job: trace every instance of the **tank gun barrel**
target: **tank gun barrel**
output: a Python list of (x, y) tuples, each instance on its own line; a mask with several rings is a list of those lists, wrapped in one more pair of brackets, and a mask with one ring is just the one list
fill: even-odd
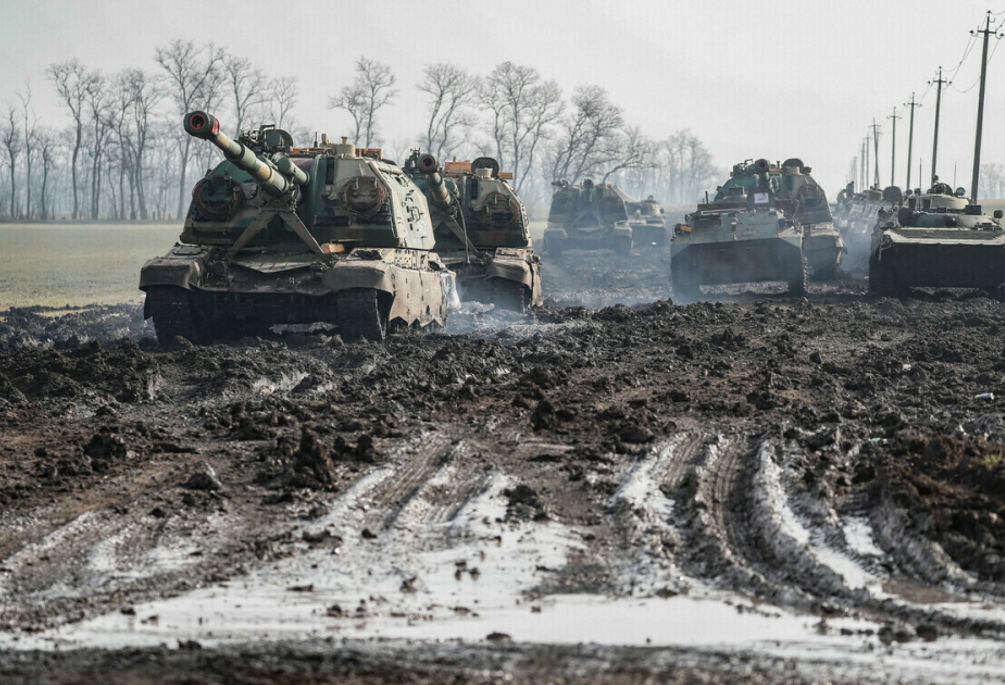
[(452, 206), (454, 200), (447, 188), (443, 178), (438, 171), (439, 166), (435, 157), (429, 153), (419, 158), (417, 164), (418, 169), (427, 175), (431, 194), (435, 202), (442, 207), (446, 208)]
[(209, 141), (220, 149), (231, 163), (245, 171), (264, 189), (275, 196), (290, 194), (296, 185), (308, 184), (309, 176), (286, 157), (279, 157), (275, 163), (259, 159), (255, 152), (242, 143), (232, 139), (220, 130), (219, 120), (207, 113), (195, 110), (184, 117), (184, 130), (194, 137)]

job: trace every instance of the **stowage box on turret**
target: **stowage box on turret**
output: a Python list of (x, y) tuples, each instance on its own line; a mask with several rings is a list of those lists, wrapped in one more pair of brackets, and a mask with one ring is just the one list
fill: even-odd
[(511, 175), (500, 171), (498, 163), (492, 158), (482, 157), (470, 162), (448, 162), (441, 168), (435, 157), (415, 150), (405, 164), (404, 170), (424, 192), (432, 214), (436, 252), (449, 269), (456, 273), (461, 297), (519, 311), (543, 304), (540, 259), (533, 250), (525, 208), (506, 179)]
[(146, 292), (145, 317), (152, 317), (161, 344), (168, 344), (178, 335), (202, 343), (240, 331), (280, 324), (334, 323), (345, 339), (381, 339), (394, 327), (442, 325), (456, 296), (453, 276), (433, 250), (432, 225), (426, 199), (407, 175), (392, 162), (381, 159), (380, 150), (362, 150), (345, 142), (330, 145), (325, 135), (316, 147), (295, 148), (288, 132), (269, 126), (242, 133), (236, 142), (220, 131), (220, 123), (211, 115), (197, 111), (184, 116), (184, 130), (219, 147), (227, 157), (196, 184), (179, 244), (163, 257), (151, 260), (141, 270), (140, 288)]

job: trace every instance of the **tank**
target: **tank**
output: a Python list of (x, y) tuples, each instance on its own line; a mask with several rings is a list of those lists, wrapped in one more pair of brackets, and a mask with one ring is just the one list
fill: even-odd
[(512, 174), (500, 172), (498, 161), (485, 156), (471, 161), (448, 161), (442, 168), (434, 156), (414, 150), (404, 166), (404, 170), (423, 192), (431, 210), (436, 252), (447, 267), (457, 275), (458, 289), (462, 298), (496, 305), (500, 308), (522, 311), (529, 307), (537, 307), (543, 304), (540, 257), (533, 251), (526, 210), (507, 180)]
[(456, 298), (454, 277), (435, 252), (431, 218), (426, 199), (402, 169), (373, 149), (360, 149), (349, 143), (331, 144), (325, 135), (314, 147), (296, 148), (289, 133), (269, 125), (242, 133), (236, 141), (220, 131), (218, 119), (198, 110), (184, 116), (185, 131), (220, 148), (226, 158), (196, 183), (179, 243), (165, 256), (148, 261), (141, 271), (140, 287), (146, 294), (144, 317), (152, 317), (159, 341), (168, 345), (177, 335), (201, 343), (278, 324), (334, 324), (345, 340), (381, 340), (392, 329), (409, 326), (423, 328), (443, 325)]
[(1002, 210), (997, 210), (991, 215), (986, 214), (980, 205), (967, 203), (962, 187), (954, 195), (946, 184), (936, 184), (929, 192), (908, 197), (907, 204), (889, 215), (884, 215), (874, 231), (869, 266), (869, 291), (879, 296), (904, 296), (910, 287), (981, 288), (999, 299), (1005, 296), (1005, 229), (1001, 226)]
[[(713, 202), (698, 205), (697, 210), (685, 216), (685, 222), (674, 227), (671, 242), (671, 275), (675, 297), (684, 300), (695, 299), (700, 293), (700, 285), (777, 281), (784, 281), (791, 294), (805, 293), (808, 269), (803, 250), (804, 228), (784, 210), (791, 201), (778, 199), (768, 176), (769, 163), (762, 159), (750, 165), (757, 183), (749, 188), (739, 183), (721, 191)], [(748, 164), (740, 164), (745, 174)]]
[(628, 198), (626, 202), (626, 207), (629, 217), (629, 224), (632, 229), (632, 237), (633, 245), (637, 248), (645, 245), (663, 247), (668, 243), (668, 234), (663, 209), (655, 199), (653, 195), (649, 195), (646, 199), (641, 201)]
[(621, 256), (630, 256), (633, 242), (633, 233), (626, 204), (631, 199), (611, 184), (595, 184), (588, 178), (580, 185), (571, 185), (563, 181), (553, 183), (556, 188), (552, 198), (547, 227), (544, 233), (545, 252), (550, 256), (559, 256), (567, 249), (595, 250), (609, 249)]
[[(769, 185), (781, 207), (803, 227), (803, 251), (806, 258), (811, 279), (818, 281), (835, 280), (845, 249), (845, 244), (834, 222), (825, 191), (813, 179), (810, 168), (797, 158), (790, 158), (780, 164), (768, 165), (767, 177)], [(732, 188), (742, 187), (747, 194), (761, 182), (752, 162), (748, 161), (734, 166), (731, 176), (724, 185), (718, 188), (715, 200), (722, 201), (728, 196)]]

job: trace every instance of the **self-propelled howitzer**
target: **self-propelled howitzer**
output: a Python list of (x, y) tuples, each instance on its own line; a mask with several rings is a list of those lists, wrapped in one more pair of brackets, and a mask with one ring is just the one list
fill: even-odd
[(183, 120), (186, 131), (219, 147), (227, 157), (196, 184), (180, 242), (166, 256), (149, 261), (142, 269), (140, 286), (146, 293), (145, 316), (152, 317), (161, 343), (168, 344), (178, 335), (200, 342), (279, 324), (333, 323), (345, 339), (382, 339), (389, 329), (401, 326), (443, 325), (455, 296), (453, 275), (433, 250), (432, 224), (426, 199), (396, 164), (382, 158), (379, 150), (362, 150), (346, 142), (330, 145), (326, 135), (312, 147), (296, 148), (288, 132), (269, 126), (242, 133), (236, 141), (220, 131), (219, 121), (204, 112), (192, 112)]
[(448, 161), (442, 167), (433, 155), (423, 154), (415, 150), (403, 168), (426, 194), (432, 214), (437, 253), (450, 270), (456, 273), (462, 298), (494, 304), (499, 308), (521, 310), (543, 304), (540, 261), (532, 248), (526, 212), (515, 192), (506, 180), (509, 175), (500, 171), (496, 160), (484, 156), (470, 162)]

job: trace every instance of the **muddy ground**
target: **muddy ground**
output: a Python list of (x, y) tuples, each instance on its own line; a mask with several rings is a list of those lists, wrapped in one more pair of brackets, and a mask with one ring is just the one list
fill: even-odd
[(584, 253), (546, 267), (548, 306), (525, 319), (467, 306), (444, 332), (345, 345), (336, 334), (281, 331), (213, 346), (160, 349), (138, 306), (10, 310), (0, 320), (0, 675), (3, 682), (237, 682), (464, 683), (515, 682), (978, 682), (1001, 676), (1005, 646), (1005, 305), (978, 293), (916, 292), (907, 300), (869, 298), (863, 282), (812, 284), (806, 298), (790, 298), (779, 285), (717, 289), (706, 302), (675, 305), (660, 254), (629, 260)]

